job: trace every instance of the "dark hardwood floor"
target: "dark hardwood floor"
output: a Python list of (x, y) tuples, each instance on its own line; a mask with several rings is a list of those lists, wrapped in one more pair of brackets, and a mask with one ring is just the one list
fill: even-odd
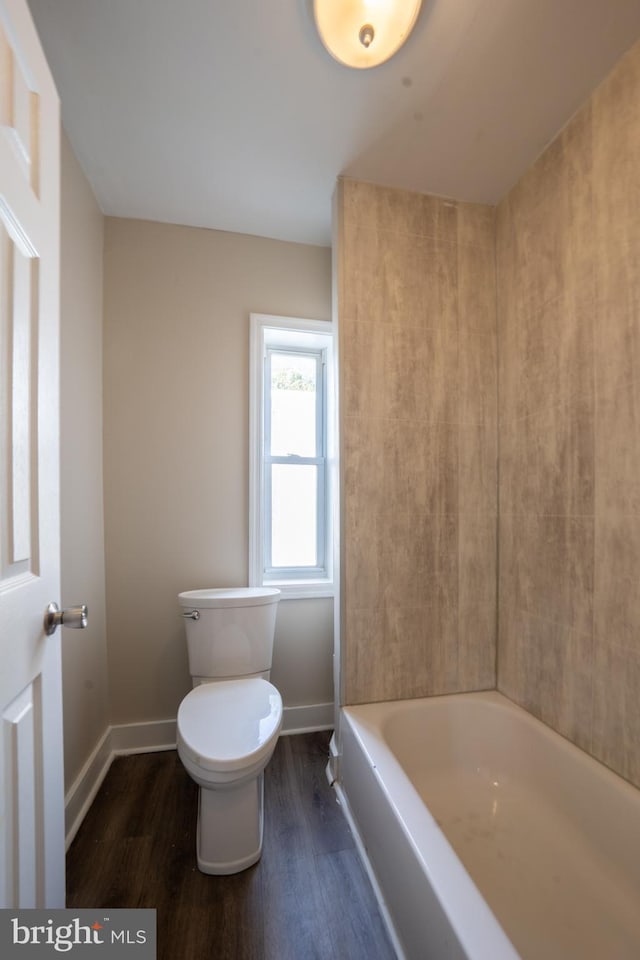
[(329, 736), (328, 732), (281, 737), (265, 775), (265, 832), (262, 858), (254, 867), (228, 878), (201, 875), (195, 864), (195, 839), (197, 787), (184, 771), (175, 751), (116, 758), (67, 855), (67, 907), (153, 907), (157, 909), (158, 960), (392, 960), (395, 956), (345, 818), (325, 775)]

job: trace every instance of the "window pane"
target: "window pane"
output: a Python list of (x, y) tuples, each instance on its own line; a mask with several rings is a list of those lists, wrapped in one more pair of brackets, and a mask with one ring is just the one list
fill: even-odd
[(313, 465), (289, 464), (273, 464), (272, 472), (272, 567), (290, 567), (317, 566), (317, 467)]
[(316, 435), (316, 391), (317, 365), (315, 357), (298, 356), (273, 352), (271, 359), (271, 456), (295, 455), (305, 457), (316, 457), (317, 440)]

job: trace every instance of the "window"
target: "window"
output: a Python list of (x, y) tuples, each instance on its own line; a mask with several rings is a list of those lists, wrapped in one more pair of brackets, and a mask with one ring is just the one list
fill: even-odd
[(251, 408), (250, 581), (252, 585), (278, 585), (285, 596), (320, 596), (332, 593), (332, 525), (333, 503), (332, 496), (334, 391), (332, 328), (330, 323), (251, 315)]

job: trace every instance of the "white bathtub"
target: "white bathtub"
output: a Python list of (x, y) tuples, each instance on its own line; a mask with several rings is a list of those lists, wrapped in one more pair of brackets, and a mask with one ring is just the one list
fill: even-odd
[(638, 960), (640, 956), (640, 792), (496, 692), (489, 692), (349, 707), (342, 710), (340, 778), (341, 797), (362, 844), (395, 931), (398, 952), (409, 960)]

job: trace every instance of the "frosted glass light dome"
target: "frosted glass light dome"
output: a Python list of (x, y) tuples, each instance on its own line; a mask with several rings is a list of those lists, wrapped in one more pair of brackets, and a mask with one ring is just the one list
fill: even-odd
[(334, 58), (345, 65), (360, 69), (369, 68), (385, 62), (401, 47), (410, 34), (418, 15), (423, 0), (314, 0), (314, 14), (318, 30), (323, 43)]

